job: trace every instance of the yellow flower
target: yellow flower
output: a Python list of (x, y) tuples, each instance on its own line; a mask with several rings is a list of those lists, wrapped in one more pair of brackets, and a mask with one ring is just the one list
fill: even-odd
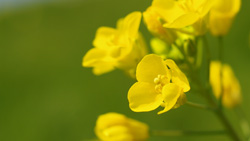
[(225, 107), (232, 108), (236, 106), (241, 103), (241, 90), (239, 82), (235, 76), (233, 72), (233, 71), (229, 65), (223, 64), (221, 67), (221, 63), (217, 61), (213, 61), (210, 65), (210, 82), (214, 93), (217, 99), (218, 98), (221, 96), (221, 83), (220, 70), (222, 66), (222, 75), (223, 93), (222, 102)]
[(150, 7), (144, 12), (143, 13), (143, 18), (146, 25), (149, 31), (155, 36), (156, 36), (161, 39), (165, 41), (166, 43), (171, 44), (176, 40), (177, 36), (174, 30), (170, 29), (168, 29), (164, 27), (163, 26), (164, 21), (161, 20), (163, 20), (161, 16), (157, 12), (154, 8), (155, 7)]
[(233, 20), (237, 13), (239, 12), (241, 4), (241, 0), (216, 0), (215, 4), (214, 5), (211, 10), (209, 18), (209, 24), (211, 33), (216, 36), (221, 36), (227, 34), (231, 26)]
[(165, 108), (161, 111), (157, 113), (159, 114), (163, 113), (173, 108), (176, 108), (185, 103), (186, 99), (184, 92), (190, 91), (189, 83), (185, 75), (177, 66), (173, 60), (168, 59), (164, 61), (162, 58), (153, 54), (151, 54), (144, 57), (138, 65), (136, 72), (136, 77), (138, 81), (131, 87), (128, 93), (128, 97), (130, 109), (136, 112), (144, 112), (151, 111), (155, 109), (160, 106), (162, 106)]
[(94, 74), (99, 75), (113, 70), (116, 68), (126, 71), (128, 73), (132, 73), (133, 70), (135, 70), (137, 64), (141, 59), (147, 52), (145, 44), (141, 34), (139, 34), (138, 30), (140, 25), (141, 17), (141, 12), (133, 12), (122, 19), (118, 20), (116, 29), (108, 27), (101, 27), (97, 30), (95, 38), (93, 42), (94, 48), (90, 49), (84, 57), (83, 60), (83, 67), (93, 67)]
[(105, 141), (142, 141), (147, 139), (149, 135), (148, 134), (148, 127), (146, 124), (133, 119), (128, 118), (125, 116), (121, 114), (115, 113), (105, 113), (107, 114), (100, 115), (97, 120), (95, 130), (95, 132), (99, 139)]
[(214, 0), (153, 0), (152, 6), (160, 15), (166, 23), (163, 26), (167, 28), (171, 28), (180, 29), (188, 26), (192, 26), (194, 29), (196, 35), (201, 35), (205, 33), (207, 28), (206, 17), (208, 13), (211, 8), (213, 1)]

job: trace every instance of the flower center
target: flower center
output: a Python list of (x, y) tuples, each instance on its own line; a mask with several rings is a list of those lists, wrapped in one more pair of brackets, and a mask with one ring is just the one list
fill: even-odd
[(167, 84), (167, 82), (168, 84), (170, 80), (169, 79), (166, 75), (159, 75), (155, 78), (154, 79), (154, 83), (156, 84), (155, 89), (157, 92), (161, 93), (162, 91), (163, 86)]

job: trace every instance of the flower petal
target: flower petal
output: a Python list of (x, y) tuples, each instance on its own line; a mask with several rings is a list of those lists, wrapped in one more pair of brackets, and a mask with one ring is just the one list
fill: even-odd
[(196, 13), (186, 13), (188, 14), (184, 14), (179, 17), (173, 21), (174, 22), (164, 24), (163, 26), (167, 28), (183, 28), (190, 25), (194, 24), (199, 18), (199, 15)]
[(102, 27), (98, 28), (98, 29), (96, 33), (95, 40), (94, 38), (93, 44), (95, 47), (100, 48), (106, 49), (111, 45), (109, 45), (112, 41), (113, 37), (115, 36), (116, 30), (116, 29), (109, 27)]
[(128, 15), (123, 19), (120, 19), (117, 24), (117, 28), (121, 33), (125, 33), (127, 34), (129, 38), (136, 39), (138, 36), (138, 32), (141, 20), (141, 14), (142, 16), (141, 12), (136, 11), (134, 12), (133, 12)]
[(107, 56), (107, 51), (102, 49), (94, 48), (93, 48), (89, 50), (83, 58), (82, 66), (87, 67), (92, 67), (100, 60), (101, 60)]
[(162, 58), (154, 54), (150, 54), (150, 55), (145, 56), (138, 65), (137, 68), (136, 73), (136, 77), (139, 82), (143, 82), (154, 83), (154, 78), (155, 78), (159, 75), (167, 75), (167, 68), (164, 63)]
[(216, 98), (219, 98), (221, 94), (221, 76), (220, 78), (221, 63), (218, 61), (212, 61), (210, 64), (210, 83), (212, 87), (214, 95), (215, 93)]
[(186, 76), (178, 67), (173, 60), (169, 59), (168, 59), (165, 61), (166, 63), (169, 67), (171, 71), (172, 75), (172, 82), (178, 85), (183, 88), (183, 91), (186, 92), (190, 90), (190, 87), (189, 82)]
[(99, 75), (110, 71), (114, 69), (115, 69), (115, 60), (114, 60), (110, 57), (107, 55), (107, 51), (103, 49), (97, 48), (91, 48), (83, 58), (82, 66), (83, 65), (85, 67), (94, 67), (93, 71), (95, 75)]
[(153, 84), (142, 82), (136, 82), (130, 89), (128, 93), (128, 96), (129, 106), (132, 111), (138, 112), (142, 112), (151, 111), (155, 109), (160, 106), (163, 101), (162, 95), (156, 92), (155, 89), (155, 85)]
[(93, 69), (93, 73), (96, 75), (101, 75), (105, 73), (107, 73), (115, 69), (115, 67), (111, 64), (107, 62), (103, 62), (103, 64), (98, 66), (95, 66)]
[(155, 0), (152, 2), (152, 6), (157, 13), (163, 18), (165, 22), (170, 23), (174, 22), (177, 18), (186, 13), (182, 8), (181, 9), (177, 1), (175, 0)]
[(162, 94), (164, 98), (164, 103), (165, 101), (164, 106), (165, 106), (164, 110), (163, 110), (157, 113), (160, 114), (161, 114), (168, 111), (174, 107), (178, 99), (179, 98), (182, 91), (182, 88), (177, 85), (173, 83), (168, 83), (170, 84), (167, 84), (163, 87), (162, 92)]
[(129, 125), (131, 133), (134, 135), (134, 140), (137, 141), (142, 141), (146, 140), (149, 136), (148, 131), (149, 133), (149, 129), (148, 125), (139, 121), (132, 119), (129, 118), (128, 121), (129, 121)]

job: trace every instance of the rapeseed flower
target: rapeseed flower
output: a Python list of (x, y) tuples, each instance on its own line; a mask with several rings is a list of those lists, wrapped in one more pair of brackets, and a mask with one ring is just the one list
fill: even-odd
[(210, 12), (209, 21), (209, 25), (211, 33), (216, 36), (222, 36), (228, 33), (229, 30), (232, 24), (234, 18), (239, 11), (240, 9), (241, 4), (241, 0), (216, 0)]
[(138, 32), (141, 20), (141, 12), (133, 12), (124, 18), (119, 20), (117, 23), (117, 27), (116, 29), (108, 27), (101, 27), (97, 30), (95, 38), (93, 42), (94, 48), (90, 49), (87, 53), (83, 58), (83, 67), (93, 67), (93, 74), (99, 75), (113, 70), (117, 68), (123, 70), (128, 73), (132, 75), (135, 70), (137, 64), (141, 59), (147, 52), (146, 46), (143, 39), (142, 35)]
[(189, 83), (185, 75), (178, 67), (173, 60), (169, 59), (165, 60), (165, 61), (160, 57), (154, 54), (151, 54), (144, 57), (138, 65), (136, 71), (136, 75), (137, 81), (129, 90), (128, 94), (129, 106), (132, 111), (139, 112), (144, 112), (151, 111), (155, 109), (160, 106), (165, 108), (157, 114), (160, 114), (166, 112), (173, 108), (177, 108), (178, 107), (186, 102), (186, 95), (183, 93), (190, 90)]
[(162, 17), (165, 22), (163, 25), (164, 27), (169, 28), (177, 29), (181, 30), (185, 30), (184, 28), (191, 25), (194, 30), (193, 34), (198, 35), (203, 35), (206, 31), (208, 26), (207, 21), (207, 16), (212, 6), (213, 2), (213, 0), (153, 0), (151, 7), (153, 7), (156, 11)]
[(103, 141), (141, 141), (145, 140), (149, 137), (148, 133), (149, 131), (148, 126), (144, 123), (138, 121), (127, 117), (121, 114), (117, 113), (105, 113), (107, 114), (100, 115), (97, 120), (96, 123), (95, 132), (98, 138)]
[(222, 84), (223, 92), (222, 103), (225, 107), (232, 108), (240, 104), (241, 100), (241, 90), (239, 82), (235, 76), (233, 71), (231, 67), (230, 66), (225, 64), (221, 65), (221, 63), (217, 61), (213, 61), (210, 65), (210, 82), (214, 93), (216, 97), (216, 98), (220, 98), (221, 94), (221, 80), (220, 71), (222, 68)]

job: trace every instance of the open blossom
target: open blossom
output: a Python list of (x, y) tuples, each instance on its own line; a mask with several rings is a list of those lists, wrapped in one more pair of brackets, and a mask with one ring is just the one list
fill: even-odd
[(129, 106), (132, 111), (139, 112), (144, 112), (151, 111), (155, 109), (161, 105), (165, 108), (157, 114), (160, 114), (166, 112), (173, 108), (177, 108), (178, 107), (186, 102), (186, 95), (183, 93), (190, 90), (189, 83), (185, 75), (177, 66), (174, 61), (170, 59), (164, 60), (160, 57), (154, 54), (151, 54), (144, 57), (138, 65), (136, 72), (136, 77), (138, 81), (131, 87), (128, 93)]
[(97, 120), (96, 123), (95, 132), (98, 138), (103, 141), (142, 141), (146, 140), (149, 136), (148, 134), (149, 130), (147, 125), (146, 124), (133, 119), (128, 118), (125, 116), (121, 114), (117, 113), (105, 113), (107, 114), (100, 115)]
[(222, 76), (223, 92), (222, 103), (225, 107), (232, 108), (240, 104), (241, 100), (241, 90), (239, 82), (235, 76), (233, 72), (233, 71), (229, 65), (223, 64), (221, 67), (221, 63), (217, 61), (213, 61), (210, 65), (210, 82), (214, 93), (217, 99), (218, 98), (221, 96), (221, 82), (220, 71), (222, 67)]
[(201, 35), (205, 33), (207, 29), (208, 24), (207, 21), (207, 16), (212, 6), (213, 2), (213, 0), (153, 0), (151, 7), (153, 7), (158, 14), (162, 17), (165, 22), (163, 26), (167, 28), (181, 29), (191, 25), (194, 29), (194, 34), (199, 35)]
[(241, 0), (216, 0), (210, 12), (209, 21), (210, 30), (213, 35), (217, 36), (221, 36), (227, 34), (232, 24), (234, 18), (239, 11), (240, 9), (241, 4)]
[(137, 64), (141, 59), (147, 52), (146, 47), (142, 35), (138, 32), (141, 20), (141, 12), (133, 12), (124, 18), (119, 20), (117, 23), (117, 27), (116, 29), (108, 27), (101, 27), (97, 30), (95, 38), (93, 42), (94, 48), (90, 49), (84, 57), (83, 60), (83, 67), (93, 67), (93, 74), (99, 75), (113, 70), (116, 68), (123, 70), (128, 73), (132, 74), (135, 69)]

